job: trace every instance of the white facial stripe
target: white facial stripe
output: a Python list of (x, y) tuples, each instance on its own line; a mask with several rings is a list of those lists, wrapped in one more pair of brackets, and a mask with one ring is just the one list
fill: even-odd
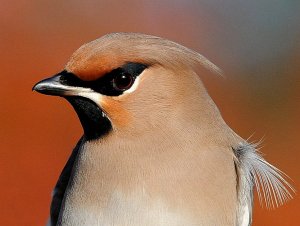
[(58, 83), (53, 83), (51, 84), (47, 84), (47, 86), (52, 88), (54, 89), (61, 90), (63, 91), (65, 96), (79, 96), (87, 98), (91, 100), (97, 104), (98, 105), (100, 104), (101, 98), (102, 95), (96, 92), (89, 88), (79, 87), (68, 86)]
[(76, 93), (76, 95), (87, 98), (91, 100), (95, 103), (100, 106), (102, 97), (102, 95), (98, 93), (93, 91), (94, 90), (89, 89), (88, 91), (84, 90), (78, 90), (80, 91)]
[(96, 92), (89, 88), (79, 87), (68, 86), (58, 83), (43, 83), (37, 86), (38, 89), (43, 89), (43, 87), (54, 89), (63, 92), (63, 95), (68, 96), (79, 96), (87, 98), (91, 100), (100, 107), (102, 95)]

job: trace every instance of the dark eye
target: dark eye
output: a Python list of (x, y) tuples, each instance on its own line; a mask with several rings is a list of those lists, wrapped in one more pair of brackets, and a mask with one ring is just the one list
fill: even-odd
[(116, 90), (123, 91), (127, 90), (128, 89), (133, 85), (134, 81), (134, 76), (128, 73), (120, 73), (113, 78), (112, 83), (113, 81), (113, 86)]

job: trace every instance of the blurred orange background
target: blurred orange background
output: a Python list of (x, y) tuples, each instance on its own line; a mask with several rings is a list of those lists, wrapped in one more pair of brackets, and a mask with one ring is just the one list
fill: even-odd
[[(176, 41), (201, 53), (223, 69), (226, 77), (212, 76), (203, 78), (205, 84), (229, 125), (245, 139), (252, 135), (251, 141), (257, 141), (264, 137), (262, 152), (266, 153), (266, 159), (285, 172), (293, 179), (293, 186), (300, 188), (299, 138), (300, 130), (300, 1), (275, 1), (271, 0), (255, 1), (220, 1), (214, 0), (192, 1), (169, 0), (159, 1), (99, 1), (84, 1), (17, 0), (13, 1), (0, 1), (0, 79), (1, 83), (0, 96), (0, 136), (1, 142), (0, 157), (0, 225), (17, 226), (45, 225), (48, 216), (51, 191), (72, 149), (82, 134), (82, 129), (75, 113), (66, 101), (59, 98), (42, 96), (32, 92), (31, 88), (37, 81), (61, 71), (72, 52), (84, 43), (97, 38), (107, 33), (120, 31), (149, 33)], [(300, 198), (296, 195), (294, 199), (282, 207), (271, 211), (261, 208), (256, 199), (253, 222), (253, 226), (300, 226)]]

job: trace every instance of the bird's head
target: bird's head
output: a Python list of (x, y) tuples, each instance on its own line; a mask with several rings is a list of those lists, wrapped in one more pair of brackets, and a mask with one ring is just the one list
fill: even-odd
[(33, 89), (44, 94), (61, 96), (66, 98), (72, 105), (78, 114), (84, 130), (85, 136), (90, 140), (96, 139), (112, 130), (124, 134), (129, 131), (132, 136), (154, 130), (183, 123), (193, 123), (196, 118), (201, 121), (201, 114), (205, 115), (205, 120), (216, 120), (219, 116), (214, 104), (208, 96), (198, 76), (194, 71), (196, 65), (200, 65), (208, 71), (218, 71), (218, 68), (201, 55), (189, 49), (171, 41), (149, 35), (130, 33), (115, 33), (104, 36), (81, 47), (74, 53), (63, 71), (52, 77), (41, 81), (35, 85)]

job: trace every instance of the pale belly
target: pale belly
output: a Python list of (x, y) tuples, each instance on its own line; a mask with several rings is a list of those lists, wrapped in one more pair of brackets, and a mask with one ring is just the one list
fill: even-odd
[(150, 198), (143, 195), (138, 195), (127, 197), (123, 194), (119, 192), (115, 192), (106, 206), (99, 208), (99, 206), (82, 206), (78, 205), (70, 206), (66, 206), (62, 218), (62, 222), (58, 225), (63, 226), (129, 226), (179, 226), (208, 225), (202, 223), (195, 219), (183, 210), (175, 210), (170, 208), (160, 200), (150, 200)]

